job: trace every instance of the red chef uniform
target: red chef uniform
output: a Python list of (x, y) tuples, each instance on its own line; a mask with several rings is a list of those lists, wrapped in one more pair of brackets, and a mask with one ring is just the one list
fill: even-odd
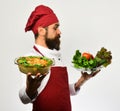
[(68, 83), (68, 77), (66, 67), (52, 67), (51, 69), (51, 73), (50, 78), (44, 90), (42, 91), (34, 102), (33, 105), (33, 111), (71, 111), (70, 95)]

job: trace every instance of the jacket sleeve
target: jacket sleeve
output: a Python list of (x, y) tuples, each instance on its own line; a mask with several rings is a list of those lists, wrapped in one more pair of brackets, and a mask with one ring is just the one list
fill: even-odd
[(35, 98), (32, 100), (30, 99), (25, 90), (25, 87), (21, 88), (23, 89), (20, 89), (19, 93), (19, 97), (22, 102), (22, 103), (26, 104), (31, 103), (35, 100)]
[[(32, 101), (29, 97), (26, 92), (26, 85), (25, 87), (26, 80), (26, 76), (22, 74), (21, 74), (20, 78), (21, 76), (21, 87), (19, 91), (19, 97), (22, 103), (25, 104), (33, 102)], [(20, 73), (21, 73), (21, 72), (20, 71)]]
[(76, 91), (74, 86), (74, 82), (73, 84), (69, 84), (70, 95), (73, 96), (73, 95), (77, 95), (80, 90), (80, 89)]

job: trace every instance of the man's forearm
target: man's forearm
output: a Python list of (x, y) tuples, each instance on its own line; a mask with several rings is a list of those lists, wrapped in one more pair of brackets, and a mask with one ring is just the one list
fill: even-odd
[(86, 81), (87, 80), (83, 78), (85, 77), (80, 76), (82, 77), (75, 83), (75, 89), (76, 91), (80, 89), (80, 88)]
[(28, 96), (26, 92), (26, 88), (25, 87), (23, 88), (19, 91), (19, 97), (23, 104), (27, 104), (32, 102), (32, 101), (29, 96)]
[(34, 91), (28, 90), (26, 87), (26, 92), (28, 96), (29, 96), (31, 100), (33, 99), (38, 95), (38, 91), (37, 90), (33, 92)]

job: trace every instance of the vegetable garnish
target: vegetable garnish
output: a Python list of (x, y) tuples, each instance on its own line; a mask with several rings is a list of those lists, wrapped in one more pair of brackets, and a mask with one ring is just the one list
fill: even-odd
[(85, 52), (81, 55), (84, 57), (88, 60), (93, 59), (93, 55), (87, 52)]
[(81, 68), (93, 70), (94, 69), (103, 66), (101, 67), (106, 67), (110, 64), (111, 64), (112, 57), (111, 52), (112, 51), (108, 51), (106, 48), (102, 47), (97, 53), (94, 57), (92, 54), (91, 54), (87, 52), (82, 53), (78, 50), (76, 50), (75, 55), (73, 57), (72, 62), (74, 67), (78, 69), (83, 69)]

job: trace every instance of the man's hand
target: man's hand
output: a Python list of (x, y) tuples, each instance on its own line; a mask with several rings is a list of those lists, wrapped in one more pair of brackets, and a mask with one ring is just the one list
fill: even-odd
[(83, 77), (84, 80), (87, 80), (93, 77), (98, 74), (99, 71), (100, 73), (100, 70), (93, 72), (91, 72), (91, 74), (86, 73), (88, 72), (81, 72), (82, 76), (80, 77)]
[(41, 83), (41, 82), (45, 76), (46, 75), (41, 75), (39, 72), (34, 78), (31, 73), (28, 73), (26, 83), (26, 92), (28, 96), (32, 99), (36, 97), (38, 93), (37, 90)]
[(75, 90), (81, 89), (80, 88), (86, 81), (95, 76), (99, 73), (97, 72), (100, 72), (100, 70), (97, 71), (93, 72), (90, 74), (89, 74), (86, 72), (81, 72), (82, 76), (80, 78), (75, 84)]

